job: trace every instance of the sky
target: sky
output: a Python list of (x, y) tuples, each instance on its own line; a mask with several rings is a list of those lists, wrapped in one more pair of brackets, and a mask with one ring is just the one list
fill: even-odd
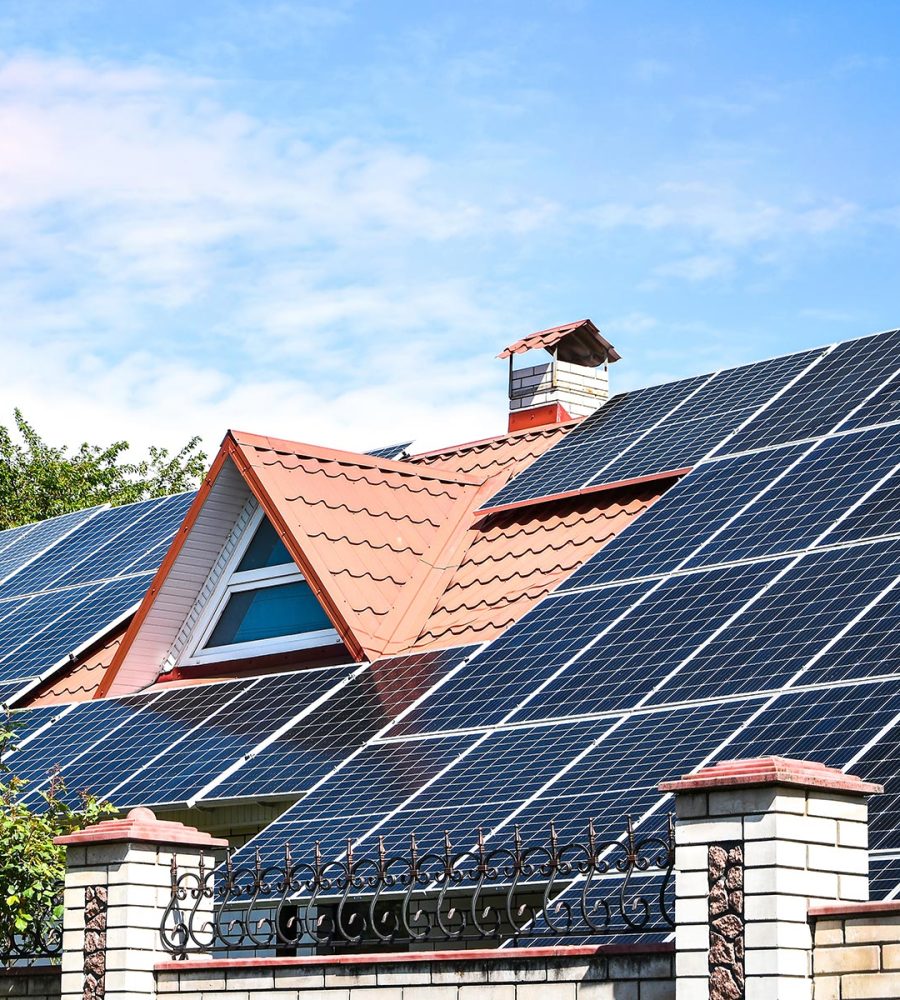
[(900, 4), (887, 0), (725, 3), (657, 2), (368, 2), (300, 0), (0, 0), (0, 423), (9, 423), (15, 405), (53, 441), (179, 445), (197, 433), (213, 451), (228, 427), (361, 451), (414, 437), (420, 450), (483, 437), (506, 429), (506, 368), (495, 353), (531, 331), (589, 316), (623, 356), (610, 372), (614, 392), (900, 326), (900, 106)]

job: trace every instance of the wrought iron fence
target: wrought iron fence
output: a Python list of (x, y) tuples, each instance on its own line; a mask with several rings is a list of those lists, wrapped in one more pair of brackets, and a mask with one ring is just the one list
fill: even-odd
[(61, 957), (63, 937), (62, 930), (62, 908), (63, 886), (59, 885), (56, 904), (51, 908), (43, 912), (35, 912), (23, 927), (0, 931), (0, 967), (9, 967), (19, 965), (50, 964), (58, 964)]
[(413, 833), (406, 852), (390, 856), (381, 837), (375, 855), (359, 855), (350, 842), (339, 860), (324, 860), (318, 841), (310, 862), (296, 862), (287, 847), (281, 864), (264, 867), (258, 855), (248, 864), (236, 864), (230, 855), (217, 869), (209, 868), (201, 857), (199, 870), (179, 871), (173, 859), (170, 900), (160, 928), (163, 946), (172, 956), (182, 958), (193, 952), (323, 953), (473, 941), (503, 943), (535, 938), (588, 937), (670, 931), (675, 926), (668, 899), (674, 864), (674, 829), (670, 816), (664, 833), (637, 837), (629, 817), (621, 837), (605, 840), (598, 838), (592, 821), (584, 839), (562, 843), (552, 823), (546, 843), (525, 844), (517, 827), (511, 844), (488, 846), (480, 830), (474, 849), (456, 851), (445, 833), (441, 849), (422, 852)]

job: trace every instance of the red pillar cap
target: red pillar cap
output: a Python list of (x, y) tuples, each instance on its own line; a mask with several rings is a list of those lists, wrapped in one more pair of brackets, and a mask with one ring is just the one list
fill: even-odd
[(673, 793), (771, 785), (783, 785), (806, 788), (816, 788), (849, 794), (867, 795), (880, 793), (884, 790), (882, 785), (867, 782), (855, 776), (817, 762), (772, 756), (749, 759), (723, 761), (692, 774), (686, 774), (677, 780), (664, 782), (659, 786), (660, 791)]
[(54, 843), (62, 846), (130, 842), (202, 847), (213, 849), (228, 848), (228, 841), (177, 822), (160, 821), (150, 809), (140, 807), (131, 810), (124, 819), (104, 821), (71, 834), (55, 838)]

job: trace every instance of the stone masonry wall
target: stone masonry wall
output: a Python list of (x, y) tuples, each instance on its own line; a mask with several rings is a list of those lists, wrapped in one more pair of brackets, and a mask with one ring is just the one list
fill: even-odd
[(187, 1000), (346, 1000), (675, 1000), (674, 955), (668, 946), (647, 946), (640, 948), (532, 948), (518, 953), (493, 951), (344, 956), (337, 958), (271, 959), (180, 963), (168, 962), (157, 965), (157, 987), (160, 1000), (177, 994)]
[(742, 842), (724, 845), (710, 845), (708, 849), (709, 919), (709, 1000), (743, 1000), (745, 979), (744, 967), (745, 947), (743, 877), (744, 871)]
[(883, 1000), (900, 997), (900, 903), (868, 903), (846, 908), (820, 907), (811, 911), (814, 927), (814, 943), (813, 962), (816, 1000)]
[(36, 968), (23, 968), (0, 969), (0, 998), (13, 997), (31, 1000), (60, 1000), (60, 971), (58, 967)]

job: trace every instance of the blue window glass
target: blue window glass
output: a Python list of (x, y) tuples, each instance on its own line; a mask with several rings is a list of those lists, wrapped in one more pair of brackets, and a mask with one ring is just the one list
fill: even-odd
[(331, 623), (306, 582), (301, 581), (280, 585), (236, 592), (231, 595), (207, 643), (207, 648), (225, 646), (311, 632), (331, 628)]
[(293, 562), (292, 558), (268, 519), (263, 519), (255, 533), (237, 568), (237, 572), (289, 564)]

